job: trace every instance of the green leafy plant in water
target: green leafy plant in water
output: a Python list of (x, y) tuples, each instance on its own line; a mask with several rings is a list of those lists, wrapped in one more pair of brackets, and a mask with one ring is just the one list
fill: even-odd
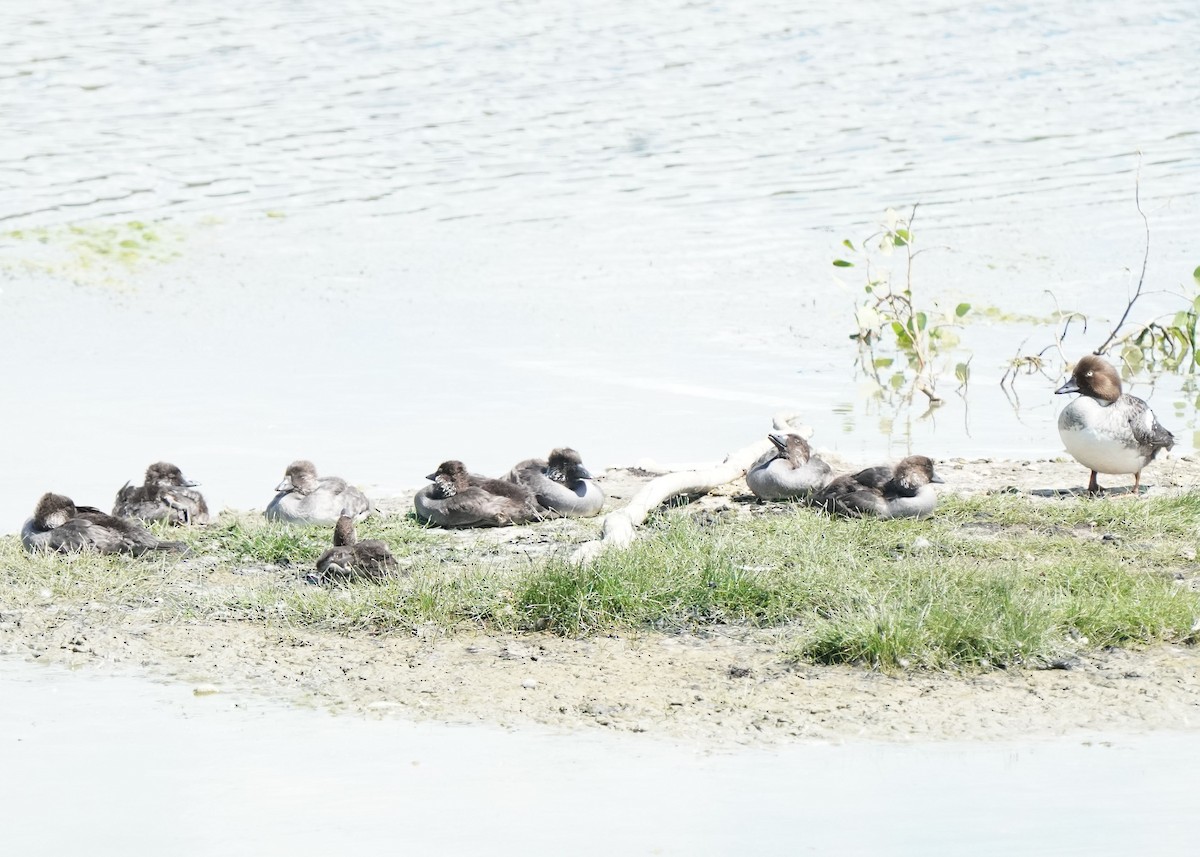
[[(1139, 323), (1129, 321), (1129, 316), (1143, 293), (1149, 256), (1150, 240), (1149, 220), (1140, 206), (1140, 180), (1135, 186), (1135, 204), (1144, 224), (1145, 246), (1140, 276), (1135, 290), (1116, 324), (1103, 342), (1092, 353), (1101, 356), (1115, 354), (1123, 379), (1128, 380), (1140, 374), (1176, 374), (1194, 377), (1200, 364), (1200, 354), (1197, 350), (1197, 329), (1200, 325), (1200, 266), (1192, 270), (1192, 283), (1180, 296), (1184, 306), (1173, 313)], [(1021, 347), (1012, 359), (1001, 381), (1002, 388), (1015, 392), (1015, 380), (1022, 374), (1040, 374), (1053, 380), (1065, 373), (1074, 361), (1067, 353), (1065, 343), (1072, 325), (1078, 322), (1085, 334), (1087, 330), (1087, 318), (1082, 313), (1058, 309), (1055, 341), (1034, 353), (1025, 353)], [(1047, 370), (1046, 354), (1056, 350), (1061, 362), (1057, 376)]]
[[(864, 267), (866, 273), (865, 298), (855, 311), (856, 332), (849, 336), (859, 344), (859, 363), (864, 373), (878, 383), (877, 396), (901, 395), (908, 400), (919, 390), (933, 405), (942, 402), (935, 389), (940, 371), (934, 362), (940, 354), (958, 344), (956, 329), (972, 308), (969, 303), (958, 303), (953, 310), (943, 310), (936, 302), (928, 306), (920, 305), (913, 293), (913, 261), (924, 250), (914, 249), (915, 239), (912, 226), (917, 210), (915, 205), (907, 220), (889, 208), (886, 222), (878, 233), (871, 236), (858, 248), (848, 238), (842, 243), (859, 260), (835, 259), (832, 264), (838, 268)], [(880, 256), (893, 257), (898, 249), (903, 255), (902, 283), (895, 284), (892, 270), (881, 265), (868, 249), (873, 242)], [(970, 366), (968, 361), (956, 364), (955, 376), (964, 388), (970, 380)]]
[(1153, 320), (1136, 326), (1133, 330), (1114, 339), (1113, 345), (1120, 348), (1119, 354), (1124, 375), (1130, 377), (1143, 371), (1162, 372), (1177, 374), (1195, 374), (1200, 363), (1200, 355), (1197, 351), (1197, 328), (1200, 323), (1200, 266), (1193, 273), (1192, 293), (1185, 296), (1190, 305), (1168, 317)]

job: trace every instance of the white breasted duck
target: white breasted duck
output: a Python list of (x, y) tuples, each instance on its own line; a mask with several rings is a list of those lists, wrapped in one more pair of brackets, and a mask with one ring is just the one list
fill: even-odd
[(299, 524), (334, 524), (343, 513), (354, 519), (364, 519), (370, 512), (371, 504), (362, 491), (338, 477), (317, 477), (316, 467), (310, 461), (298, 460), (288, 466), (284, 478), (275, 489), (278, 493), (265, 510), (265, 516), (270, 520)]
[(1122, 392), (1122, 384), (1117, 370), (1103, 358), (1088, 354), (1077, 363), (1069, 380), (1057, 390), (1055, 394), (1080, 393), (1059, 415), (1058, 430), (1065, 448), (1078, 462), (1090, 470), (1088, 493), (1099, 494), (1104, 490), (1097, 482), (1097, 473), (1134, 475), (1133, 494), (1139, 493), (1141, 472), (1161, 449), (1171, 450), (1175, 442), (1174, 436), (1160, 424), (1145, 401)]
[(157, 462), (147, 467), (143, 486), (135, 486), (128, 482), (118, 492), (112, 514), (116, 516), (134, 518), (149, 522), (162, 520), (174, 525), (206, 525), (209, 521), (209, 512), (202, 494), (194, 489), (198, 483), (187, 480), (177, 466), (167, 462)]
[(535, 496), (541, 512), (571, 517), (590, 517), (601, 511), (606, 496), (601, 488), (592, 481), (593, 477), (583, 464), (580, 454), (572, 448), (565, 447), (553, 449), (547, 459), (531, 459), (520, 462), (504, 477), (507, 481), (527, 487)]
[(793, 433), (773, 433), (767, 436), (775, 448), (762, 456), (751, 466), (745, 478), (750, 490), (759, 498), (765, 500), (780, 500), (804, 498), (825, 487), (832, 478), (832, 471), (828, 464), (818, 457), (812, 455), (810, 447), (805, 438)]
[(461, 461), (451, 460), (442, 463), (435, 472), (426, 477), (434, 483), (420, 490), (413, 499), (417, 516), (423, 521), (446, 528), (507, 526), (538, 518), (537, 504), (532, 492), (523, 486), (501, 480), (495, 480), (470, 475)]
[(93, 507), (77, 507), (69, 497), (48, 492), (40, 498), (32, 518), (24, 524), (21, 534), (21, 542), (28, 552), (40, 551), (63, 552), (95, 551), (104, 554), (127, 553), (137, 556), (150, 551), (186, 551), (185, 545), (178, 542), (161, 541), (138, 522), (108, 515)]
[(879, 466), (866, 469), (856, 474), (842, 476), (835, 479), (813, 497), (812, 504), (830, 513), (850, 517), (874, 517), (883, 518), (924, 517), (933, 512), (937, 502), (937, 495), (931, 485), (945, 481), (935, 472), (933, 462), (926, 456), (907, 456), (893, 467)]

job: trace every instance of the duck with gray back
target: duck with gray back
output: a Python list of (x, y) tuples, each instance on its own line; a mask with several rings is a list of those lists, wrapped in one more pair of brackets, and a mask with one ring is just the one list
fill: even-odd
[(1080, 393), (1059, 415), (1058, 426), (1060, 437), (1068, 453), (1091, 472), (1087, 492), (1098, 495), (1105, 490), (1097, 482), (1097, 474), (1134, 474), (1133, 494), (1139, 494), (1142, 469), (1162, 450), (1170, 450), (1175, 442), (1174, 436), (1160, 424), (1146, 402), (1139, 398), (1123, 393), (1120, 376), (1112, 365), (1098, 356), (1089, 353), (1077, 363), (1069, 380), (1056, 390), (1056, 394)]
[(29, 552), (41, 551), (70, 553), (84, 551), (93, 551), (105, 554), (125, 553), (139, 556), (150, 551), (186, 551), (185, 546), (180, 542), (161, 541), (137, 521), (112, 516), (92, 507), (77, 507), (69, 497), (47, 492), (39, 500), (32, 518), (25, 523), (21, 533), (22, 546)]
[(383, 540), (357, 540), (353, 520), (348, 514), (342, 514), (334, 527), (333, 546), (322, 554), (316, 563), (316, 571), (309, 574), (306, 579), (310, 582), (317, 583), (333, 581), (368, 580), (379, 580), (398, 569), (398, 563)]
[(810, 447), (805, 438), (793, 433), (772, 433), (767, 436), (776, 449), (768, 451), (753, 464), (746, 474), (747, 485), (755, 496), (764, 500), (802, 499), (825, 487), (833, 476), (831, 467), (819, 457), (812, 455)]
[(135, 486), (128, 482), (118, 491), (112, 514), (119, 517), (136, 518), (143, 521), (165, 521), (173, 525), (206, 525), (209, 521), (209, 512), (202, 494), (195, 490), (197, 483), (187, 480), (177, 466), (167, 462), (157, 462), (147, 468), (143, 485)]
[[(478, 484), (473, 484), (467, 470), (461, 461), (451, 460), (442, 463), (435, 472), (426, 477), (433, 483), (420, 490), (413, 499), (417, 516), (424, 522), (447, 528), (509, 526), (537, 518), (536, 501), (529, 489), (510, 483), (477, 477)], [(488, 488), (503, 485), (504, 490), (496, 494)]]
[(893, 467), (879, 466), (865, 469), (856, 474), (838, 477), (813, 496), (812, 504), (831, 514), (849, 517), (874, 517), (884, 519), (913, 517), (920, 518), (931, 514), (937, 504), (937, 495), (931, 485), (945, 481), (935, 472), (932, 460), (924, 456), (907, 456)]
[(296, 524), (334, 524), (343, 512), (356, 521), (369, 516), (371, 504), (362, 491), (338, 477), (317, 477), (316, 467), (310, 461), (298, 460), (288, 466), (284, 478), (275, 489), (278, 493), (265, 510), (265, 516), (270, 520)]
[(605, 495), (583, 463), (580, 454), (571, 447), (553, 449), (547, 459), (531, 459), (520, 462), (505, 477), (507, 481), (527, 487), (535, 496), (540, 512), (545, 516), (589, 517), (598, 513), (603, 506)]

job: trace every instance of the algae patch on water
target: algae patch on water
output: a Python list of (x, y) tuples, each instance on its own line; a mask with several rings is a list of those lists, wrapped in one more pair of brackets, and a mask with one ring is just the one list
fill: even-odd
[(184, 238), (182, 230), (166, 222), (150, 223), (135, 220), (124, 222), (98, 222), (51, 226), (14, 230), (0, 235), (0, 265), (44, 273), (83, 285), (122, 286), (127, 284), (132, 274), (149, 267), (163, 264), (180, 256)]

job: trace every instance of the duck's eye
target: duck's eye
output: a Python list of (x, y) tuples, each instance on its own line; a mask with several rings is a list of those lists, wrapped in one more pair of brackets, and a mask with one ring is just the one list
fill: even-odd
[(1086, 374), (1086, 377), (1092, 377), (1094, 373), (1092, 373), (1094, 372), (1089, 370)]

